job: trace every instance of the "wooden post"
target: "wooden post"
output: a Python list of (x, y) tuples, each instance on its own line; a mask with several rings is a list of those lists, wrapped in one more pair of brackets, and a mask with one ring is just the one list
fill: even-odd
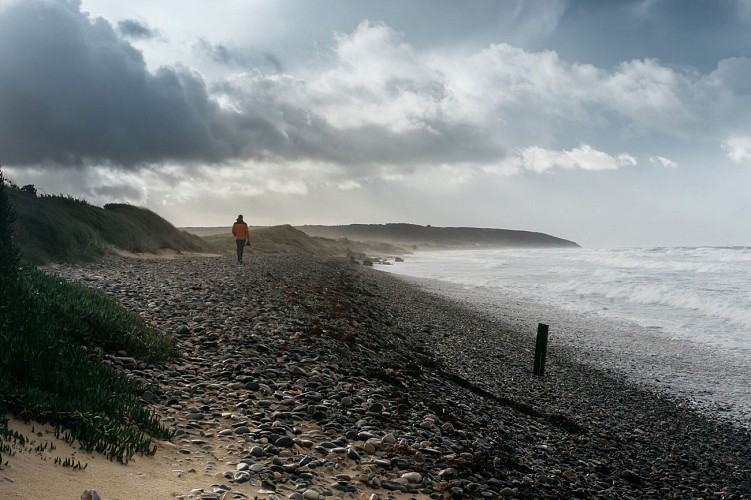
[(545, 367), (545, 361), (548, 339), (548, 325), (539, 322), (536, 340), (536, 345), (533, 371), (534, 375), (543, 376)]

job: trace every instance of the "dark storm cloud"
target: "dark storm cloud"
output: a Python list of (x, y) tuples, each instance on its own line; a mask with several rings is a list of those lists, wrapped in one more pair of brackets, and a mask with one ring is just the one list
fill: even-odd
[(273, 127), (260, 118), (249, 119), (225, 112), (211, 99), (200, 76), (183, 67), (163, 67), (153, 73), (148, 71), (141, 54), (117, 35), (111, 24), (99, 18), (93, 20), (81, 13), (79, 2), (25, 1), (13, 5), (0, 12), (0, 66), (4, 69), (0, 82), (0, 162), (12, 165), (29, 165), (50, 162), (66, 165), (82, 164), (86, 161), (130, 165), (176, 160), (217, 162), (237, 156), (241, 150), (248, 154), (254, 149), (247, 144), (248, 138), (274, 135)]
[[(254, 86), (251, 95), (242, 95), (242, 90), (226, 84), (218, 88), (233, 96), (247, 107), (240, 113), (242, 126), (253, 131), (253, 143), (260, 145), (242, 154), (263, 154), (288, 160), (311, 160), (345, 165), (354, 176), (359, 169), (363, 173), (371, 166), (381, 164), (399, 165), (403, 171), (411, 171), (415, 166), (428, 163), (439, 164), (463, 162), (482, 162), (496, 160), (504, 155), (504, 149), (487, 129), (467, 123), (424, 118), (417, 118), (410, 128), (396, 131), (379, 124), (366, 123), (351, 127), (335, 127), (323, 117), (309, 110), (294, 106), (276, 97), (285, 92), (272, 80), (268, 80)], [(256, 122), (256, 116), (275, 117), (275, 127), (268, 127)]]
[(138, 21), (130, 19), (118, 21), (118, 31), (125, 37), (133, 39), (138, 39), (140, 40), (153, 38), (158, 36), (158, 31), (150, 28), (146, 25)]
[[(431, 161), (459, 161), (466, 158), (487, 159), (500, 153), (481, 132), (463, 124), (425, 123), (399, 134), (382, 126), (366, 124), (341, 131), (313, 112), (282, 101), (272, 79), (242, 95), (232, 111), (222, 109), (211, 95), (202, 77), (184, 67), (163, 67), (150, 73), (140, 52), (120, 37), (109, 22), (82, 13), (78, 2), (39, 1), (24, 1), (0, 11), (0, 67), (4, 68), (0, 86), (0, 163), (17, 166), (46, 164), (73, 165), (96, 163), (131, 167), (172, 161), (218, 163), (231, 159), (314, 160), (350, 165)], [(227, 48), (204, 44), (218, 61), (232, 61), (235, 56)], [(282, 66), (273, 55), (261, 53), (266, 65)]]
[(98, 186), (90, 189), (90, 191), (86, 194), (90, 197), (101, 199), (120, 200), (125, 200), (137, 203), (142, 201), (143, 197), (143, 192), (136, 187), (126, 184), (119, 184), (112, 186)]

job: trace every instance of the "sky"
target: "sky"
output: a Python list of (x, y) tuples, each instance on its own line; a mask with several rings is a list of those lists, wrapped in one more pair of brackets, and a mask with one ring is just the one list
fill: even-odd
[(34, 184), (40, 193), (68, 195), (98, 205), (124, 202), (149, 208), (177, 226), (230, 226), (239, 213), (252, 225), (409, 222), (421, 225), (490, 227), (545, 232), (591, 248), (651, 246), (751, 245), (751, 0), (409, 0), (211, 0), (0, 0), (0, 164), (5, 176), (19, 185)]

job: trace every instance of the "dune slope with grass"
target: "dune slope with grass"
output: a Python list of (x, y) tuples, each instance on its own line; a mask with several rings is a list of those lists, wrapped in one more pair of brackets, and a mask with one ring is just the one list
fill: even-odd
[[(101, 453), (113, 460), (127, 463), (135, 453), (153, 454), (155, 450), (151, 437), (166, 439), (171, 435), (150, 409), (140, 402), (143, 386), (101, 362), (107, 355), (127, 356), (150, 363), (161, 363), (174, 358), (177, 353), (171, 339), (149, 326), (138, 315), (127, 310), (105, 294), (43, 273), (20, 258), (12, 226), (18, 216), (7, 194), (3, 177), (0, 173), (0, 333), (0, 465), (4, 454), (12, 453), (15, 445), (23, 446), (27, 438), (9, 430), (6, 416), (8, 412), (21, 418), (51, 424), (66, 442), (79, 442), (82, 449)], [(82, 465), (71, 461), (73, 468)]]
[(167, 249), (179, 252), (214, 252), (212, 246), (199, 237), (177, 229), (161, 217), (146, 209), (124, 204), (108, 204), (103, 207), (93, 206), (85, 201), (59, 195), (53, 196), (38, 196), (32, 187), (19, 188), (10, 184), (6, 189), (7, 195), (16, 212), (16, 219), (12, 226), (18, 248), (25, 259), (33, 263), (42, 264), (52, 261), (65, 261), (88, 260), (104, 255), (108, 251), (115, 249), (137, 253), (157, 253)]

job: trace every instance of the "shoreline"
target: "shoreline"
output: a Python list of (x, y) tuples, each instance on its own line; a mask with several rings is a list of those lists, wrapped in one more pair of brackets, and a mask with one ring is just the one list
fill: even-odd
[[(747, 498), (751, 493), (751, 471), (746, 455), (751, 443), (749, 432), (706, 417), (675, 400), (631, 384), (622, 375), (579, 363), (564, 349), (549, 350), (545, 378), (531, 375), (534, 335), (419, 288), (385, 272), (329, 260), (279, 255), (250, 257), (245, 266), (235, 265), (230, 257), (137, 261), (112, 257), (96, 263), (55, 267), (54, 272), (107, 292), (176, 339), (185, 355), (170, 367), (131, 366), (113, 356), (108, 361), (118, 369), (155, 385), (153, 406), (179, 434), (173, 441), (185, 461), (211, 455), (213, 484), (196, 475), (178, 481), (176, 472), (170, 498), (200, 498), (195, 491), (225, 485), (226, 499), (252, 495), (320, 499), (327, 495), (346, 498), (555, 498), (573, 496), (588, 498), (680, 498), (694, 496)], [(107, 480), (81, 471), (81, 492)], [(0, 480), (0, 493), (14, 494), (14, 484)], [(67, 472), (47, 462), (41, 467), (53, 475)], [(0, 470), (2, 478), (13, 474), (13, 458), (9, 468)], [(37, 496), (53, 493), (51, 480)]]
[(548, 349), (565, 349), (568, 356), (587, 366), (624, 375), (630, 382), (685, 402), (712, 419), (717, 419), (751, 430), (751, 403), (748, 399), (748, 389), (751, 385), (751, 366), (748, 360), (730, 352), (723, 352), (713, 346), (684, 339), (659, 335), (636, 323), (566, 310), (515, 296), (486, 290), (482, 286), (472, 287), (439, 280), (383, 271), (417, 287), (429, 294), (440, 296), (500, 322), (509, 328), (534, 334), (538, 323), (547, 323), (550, 327), (550, 341)]

